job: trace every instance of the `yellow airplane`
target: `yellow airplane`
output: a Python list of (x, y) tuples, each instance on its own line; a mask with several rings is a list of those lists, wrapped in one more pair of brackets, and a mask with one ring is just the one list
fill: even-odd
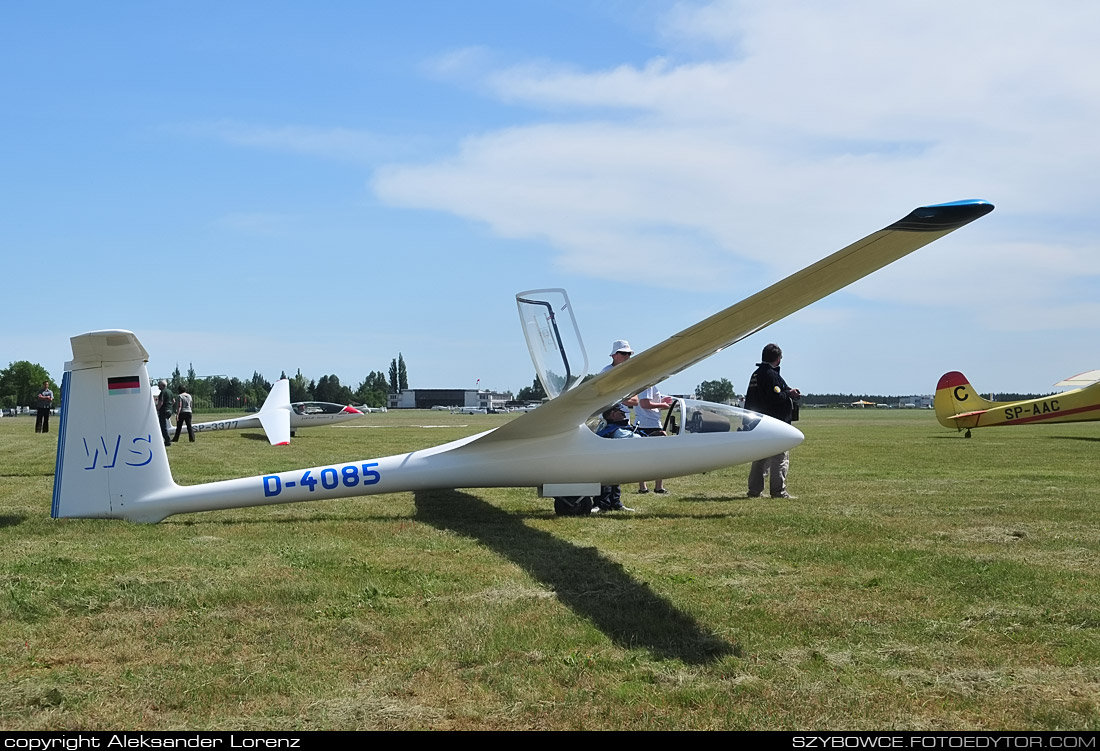
[(1012, 402), (995, 402), (982, 398), (962, 373), (955, 371), (944, 374), (938, 382), (934, 402), (937, 419), (942, 426), (966, 431), (965, 437), (970, 438), (972, 428), (1037, 423), (1064, 423), (1100, 420), (1100, 370), (1092, 370), (1061, 381), (1054, 386), (1074, 389), (1046, 397)]

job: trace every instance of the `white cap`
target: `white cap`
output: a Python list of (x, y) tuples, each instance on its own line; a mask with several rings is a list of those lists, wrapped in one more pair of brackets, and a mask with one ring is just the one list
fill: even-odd
[(617, 340), (613, 342), (611, 353), (611, 356), (619, 352), (624, 352), (632, 354), (634, 351), (627, 340)]

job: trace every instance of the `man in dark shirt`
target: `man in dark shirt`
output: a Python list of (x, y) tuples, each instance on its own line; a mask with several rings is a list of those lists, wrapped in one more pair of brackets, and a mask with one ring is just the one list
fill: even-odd
[(175, 396), (169, 389), (166, 380), (162, 379), (157, 383), (160, 390), (155, 403), (163, 439), (166, 447), (171, 446), (171, 440), (168, 430), (169, 421), (175, 409)]
[[(800, 391), (789, 387), (780, 374), (782, 351), (775, 343), (769, 343), (763, 348), (761, 362), (757, 364), (757, 370), (751, 375), (745, 398), (745, 409), (773, 417), (789, 424), (792, 420), (796, 402), (800, 397)], [(748, 497), (759, 497), (763, 493), (766, 476), (770, 475), (770, 493), (773, 498), (794, 498), (787, 492), (786, 479), (789, 468), (789, 451), (751, 463), (748, 481)]]
[(37, 403), (36, 422), (35, 433), (49, 433), (49, 419), (52, 407), (53, 395), (48, 379), (43, 382), (43, 388), (37, 395)]

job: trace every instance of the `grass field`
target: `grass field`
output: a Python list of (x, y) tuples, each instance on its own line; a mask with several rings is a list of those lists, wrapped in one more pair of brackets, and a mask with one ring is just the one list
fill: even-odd
[[(401, 494), (171, 517), (159, 525), (49, 518), (56, 435), (34, 435), (32, 418), (3, 418), (0, 427), (0, 729), (1055, 729), (1100, 730), (1100, 492), (1100, 423), (977, 430), (969, 441), (940, 427), (929, 411), (805, 410), (800, 425), (808, 440), (792, 452), (790, 486), (797, 500), (745, 499), (746, 466), (668, 481), (670, 496), (624, 496), (638, 513), (562, 519), (529, 488)], [(509, 416), (390, 411), (351, 424), (300, 432), (289, 447), (270, 447), (260, 433), (211, 433), (169, 449), (175, 478), (184, 484), (388, 455), (440, 443), (499, 424)]]

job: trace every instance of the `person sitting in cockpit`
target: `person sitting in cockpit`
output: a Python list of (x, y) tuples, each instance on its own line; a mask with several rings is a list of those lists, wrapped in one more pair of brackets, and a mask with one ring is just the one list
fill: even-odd
[(596, 432), (600, 437), (611, 438), (628, 438), (639, 437), (639, 434), (635, 432), (629, 422), (626, 409), (620, 402), (605, 410), (602, 416), (605, 424)]
[[(602, 416), (605, 423), (597, 432), (599, 436), (612, 439), (641, 437), (630, 427), (626, 408), (619, 402), (603, 412)], [(602, 485), (600, 497), (594, 497), (595, 505), (594, 511), (598, 512), (611, 511), (634, 511), (634, 509), (624, 505), (621, 500), (621, 490), (619, 485)]]

